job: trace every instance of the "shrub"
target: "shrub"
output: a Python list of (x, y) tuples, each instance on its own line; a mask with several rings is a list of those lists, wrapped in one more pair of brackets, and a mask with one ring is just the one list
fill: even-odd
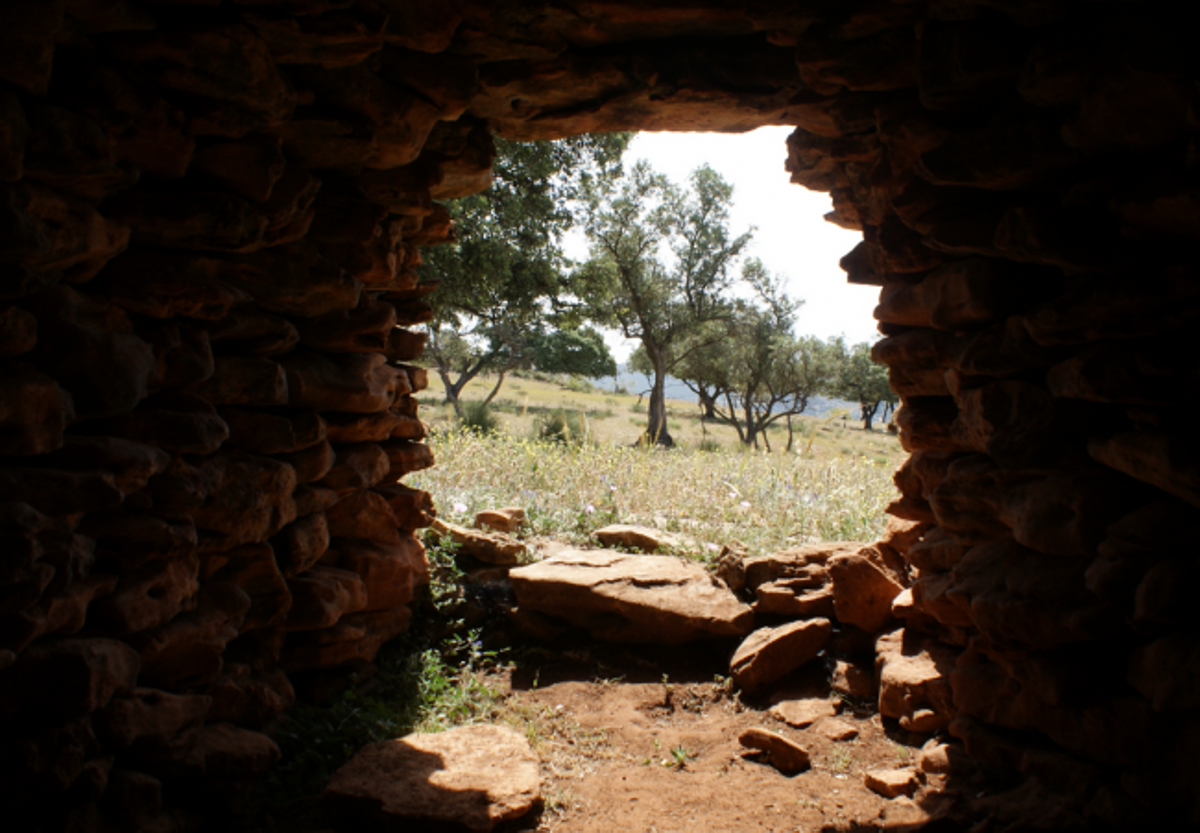
[(491, 411), (488, 405), (481, 401), (469, 401), (463, 403), (463, 413), (461, 421), (464, 428), (467, 428), (482, 434), (489, 434), (497, 432), (500, 426), (499, 420)]
[(589, 428), (586, 418), (580, 411), (569, 411), (559, 408), (538, 418), (534, 428), (536, 438), (544, 441), (574, 445), (583, 444), (588, 440)]
[(633, 413), (645, 413), (646, 408), (640, 399), (630, 406), (629, 410)]
[(705, 437), (697, 446), (697, 451), (708, 453), (716, 453), (723, 450), (723, 445), (716, 439)]
[(583, 377), (575, 376), (571, 376), (566, 379), (563, 385), (568, 391), (585, 394), (594, 392), (594, 386)]

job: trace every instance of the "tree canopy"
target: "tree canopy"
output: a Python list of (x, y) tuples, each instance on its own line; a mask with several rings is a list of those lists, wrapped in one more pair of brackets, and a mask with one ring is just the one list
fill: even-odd
[(571, 265), (562, 252), (562, 236), (575, 225), (582, 204), (596, 188), (621, 174), (620, 159), (631, 134), (611, 133), (580, 136), (557, 141), (512, 142), (497, 138), (493, 185), (486, 191), (451, 201), (448, 207), (459, 229), (457, 242), (429, 249), (423, 269), (425, 280), (441, 280), (440, 289), (430, 297), (434, 307), (426, 356), (443, 382), (447, 400), (457, 407), (461, 389), (481, 372), (504, 373), (531, 364), (559, 328), (576, 329), (580, 322), (578, 308), (566, 302), (577, 293)]
[(624, 179), (592, 183), (585, 228), (590, 244), (590, 258), (578, 271), (583, 306), (589, 319), (618, 329), (627, 338), (639, 341), (653, 378), (645, 437), (648, 442), (669, 446), (673, 444), (666, 421), (664, 382), (673, 369), (695, 351), (724, 337), (725, 327), (710, 325), (731, 320), (734, 308), (728, 291), (737, 279), (737, 267), (751, 236), (750, 230), (734, 237), (729, 230), (729, 209), (733, 188), (707, 165), (693, 171), (688, 189), (680, 189), (640, 161)]
[(899, 400), (897, 394), (890, 388), (886, 366), (875, 363), (870, 354), (870, 344), (863, 342), (848, 348), (840, 337), (831, 343), (836, 351), (837, 373), (830, 386), (831, 394), (839, 398), (858, 403), (865, 430), (871, 430), (874, 419), (881, 405), (885, 407), (885, 419), (887, 410), (892, 409)]

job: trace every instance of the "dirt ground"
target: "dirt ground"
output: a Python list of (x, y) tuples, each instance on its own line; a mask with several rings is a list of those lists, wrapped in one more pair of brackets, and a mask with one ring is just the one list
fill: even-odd
[[(595, 645), (561, 654), (535, 652), (491, 681), (506, 690), (501, 719), (524, 732), (542, 760), (544, 807), (540, 815), (511, 826), (510, 830), (546, 833), (721, 831), (915, 830), (940, 815), (947, 801), (936, 775), (912, 797), (884, 798), (864, 787), (863, 772), (914, 765), (925, 739), (886, 725), (878, 715), (832, 697), (820, 662), (785, 679), (762, 698), (746, 700), (735, 694), (724, 676), (726, 650), (710, 644), (681, 649), (635, 648)], [(798, 742), (810, 752), (811, 768), (789, 778), (738, 742), (741, 731), (761, 726)], [(803, 728), (792, 728), (768, 713), (773, 701), (814, 697), (828, 699), (841, 713)], [(839, 720), (856, 730), (856, 737), (839, 741), (826, 737), (837, 725)]]

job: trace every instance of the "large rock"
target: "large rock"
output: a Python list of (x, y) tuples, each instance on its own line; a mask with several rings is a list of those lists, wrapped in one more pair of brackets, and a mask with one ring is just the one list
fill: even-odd
[(436, 734), (416, 734), (368, 746), (334, 774), (324, 792), (323, 801), (340, 817), (351, 816), (392, 829), (464, 828), (471, 831), (490, 831), (500, 823), (525, 815), (540, 799), (540, 775), (537, 756), (521, 736), (509, 728), (475, 724)]
[(899, 719), (902, 729), (919, 733), (932, 733), (948, 728), (956, 713), (949, 677), (960, 651), (929, 639), (923, 639), (899, 630), (879, 638), (876, 648), (876, 663), (880, 682), (879, 710), (882, 715)]
[(840, 622), (858, 627), (867, 632), (873, 632), (884, 626), (892, 618), (891, 607), (893, 599), (905, 589), (898, 578), (887, 568), (877, 550), (872, 547), (866, 547), (853, 554), (841, 554), (829, 560), (828, 568), (833, 581), (835, 615)]
[(755, 691), (778, 679), (816, 657), (829, 639), (833, 627), (828, 619), (819, 618), (811, 620), (794, 622), (776, 628), (762, 628), (750, 635), (739, 647), (730, 661), (731, 673), (736, 684), (747, 691)]
[(490, 532), (470, 529), (450, 524), (434, 519), (431, 524), (432, 529), (440, 536), (444, 537), (457, 546), (457, 552), (476, 558), (486, 563), (504, 566), (518, 564), (527, 551), (527, 545), (503, 532)]
[(512, 570), (510, 576), (520, 607), (558, 616), (588, 630), (596, 638), (620, 642), (676, 644), (703, 637), (738, 636), (747, 634), (753, 625), (753, 613), (721, 583), (709, 576), (701, 565), (668, 556), (641, 556), (609, 551), (565, 550), (542, 562)]

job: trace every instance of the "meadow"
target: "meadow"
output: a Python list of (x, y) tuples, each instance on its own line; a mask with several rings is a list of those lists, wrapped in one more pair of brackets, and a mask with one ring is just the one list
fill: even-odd
[[(674, 401), (668, 412), (678, 447), (669, 451), (636, 445), (646, 417), (636, 409), (638, 396), (572, 388), (550, 381), (519, 379), (504, 390), (495, 412), (498, 428), (488, 433), (461, 426), (445, 408), (433, 403), (422, 414), (432, 420), (430, 442), (438, 466), (405, 479), (411, 485), (431, 492), (443, 520), (468, 524), (477, 510), (520, 505), (529, 517), (528, 535), (583, 543), (593, 530), (610, 523), (638, 523), (682, 533), (695, 542), (692, 555), (713, 556), (726, 544), (737, 544), (751, 554), (761, 554), (807, 542), (826, 540), (872, 540), (884, 529), (883, 509), (896, 494), (890, 477), (904, 455), (895, 437), (884, 431), (864, 432), (860, 423), (832, 417), (795, 419), (796, 434), (792, 453), (785, 452), (786, 434), (781, 427), (772, 432), (772, 452), (742, 447), (731, 427), (702, 424), (694, 404)], [(575, 416), (573, 443), (540, 439), (539, 425), (556, 411)], [(485, 379), (467, 390), (481, 398), (491, 385)], [(524, 397), (516, 408), (505, 404), (505, 393)]]

